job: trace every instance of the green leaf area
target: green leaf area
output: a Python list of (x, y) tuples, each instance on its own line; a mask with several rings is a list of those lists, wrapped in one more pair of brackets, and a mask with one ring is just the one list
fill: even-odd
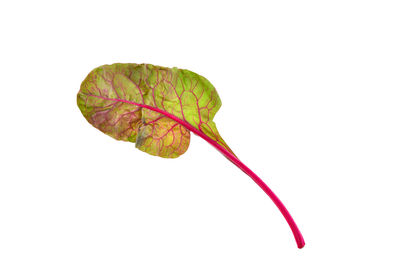
[(152, 155), (168, 158), (175, 158), (183, 154), (188, 148), (190, 141), (190, 131), (184, 124), (188, 124), (207, 136), (233, 154), (219, 134), (213, 119), (221, 105), (221, 101), (213, 85), (205, 78), (188, 70), (156, 66), (148, 64), (118, 64), (101, 66), (91, 71), (82, 83), (77, 98), (78, 105), (82, 113), (89, 123), (104, 133), (118, 140), (134, 142), (139, 149)]

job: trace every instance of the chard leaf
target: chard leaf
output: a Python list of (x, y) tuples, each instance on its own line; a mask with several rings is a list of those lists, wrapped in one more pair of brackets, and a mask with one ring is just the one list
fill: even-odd
[(305, 245), (304, 240), (298, 228), (290, 214), (280, 200), (260, 178), (238, 159), (219, 134), (213, 119), (216, 113), (221, 106), (221, 101), (215, 88), (207, 79), (188, 70), (156, 66), (149, 64), (118, 64), (101, 66), (91, 71), (82, 83), (77, 98), (78, 107), (88, 122), (104, 133), (116, 139), (136, 143), (137, 148), (149, 154), (166, 158), (176, 158), (187, 151), (190, 141), (190, 131), (199, 136), (213, 146), (234, 164), (251, 177), (272, 200), (283, 214), (293, 233), (299, 249)]

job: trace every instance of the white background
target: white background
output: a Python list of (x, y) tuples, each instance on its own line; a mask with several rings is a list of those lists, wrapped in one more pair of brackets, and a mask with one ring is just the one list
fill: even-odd
[[(69, 1), (5, 1), (0, 4), (1, 141), (0, 198), (0, 266), (75, 266), (130, 266), (202, 266), (399, 266), (400, 234), (399, 226), (400, 100), (400, 12), (398, 1), (345, 1)], [(206, 76), (216, 87), (224, 104), (215, 119), (221, 134), (243, 162), (259, 174), (284, 202), (302, 231), (306, 242), (305, 249), (298, 250), (288, 226), (273, 203), (248, 177), (200, 138), (193, 136), (188, 152), (178, 159), (170, 160), (150, 156), (134, 148), (134, 144), (116, 141), (98, 131), (86, 122), (76, 105), (76, 96), (81, 82), (94, 67), (115, 62), (149, 63), (163, 66), (189, 69)]]

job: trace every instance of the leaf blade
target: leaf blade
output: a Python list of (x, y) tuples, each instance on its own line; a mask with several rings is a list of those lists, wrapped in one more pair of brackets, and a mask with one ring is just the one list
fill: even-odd
[[(215, 124), (212, 120), (221, 105), (221, 101), (215, 89), (207, 79), (191, 71), (174, 68), (168, 68), (146, 64), (118, 64), (100, 66), (90, 72), (82, 84), (78, 96), (78, 105), (86, 119), (95, 127), (110, 136), (118, 140), (136, 142), (139, 131), (146, 119), (146, 115), (137, 107), (129, 107), (121, 103), (121, 100), (154, 107), (160, 110), (164, 111), (185, 121), (197, 129), (201, 131), (233, 153), (216, 130)], [(182, 147), (178, 147), (176, 151), (183, 153), (187, 150), (186, 144), (188, 140), (187, 135), (188, 130), (180, 127), (180, 131), (184, 132), (183, 136), (186, 141), (182, 143)], [(150, 154), (165, 156), (169, 153), (160, 153), (155, 147), (154, 150), (141, 149)], [(153, 140), (160, 139), (155, 135)], [(146, 134), (146, 139), (150, 138)]]

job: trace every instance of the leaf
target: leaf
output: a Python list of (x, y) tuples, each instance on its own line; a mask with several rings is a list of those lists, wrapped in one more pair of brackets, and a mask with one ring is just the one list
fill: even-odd
[(187, 151), (190, 141), (190, 132), (195, 133), (213, 146), (238, 167), (252, 178), (272, 200), (280, 210), (291, 228), (299, 248), (304, 246), (304, 240), (297, 226), (289, 213), (280, 200), (260, 178), (238, 159), (219, 134), (213, 119), (216, 113), (221, 106), (221, 101), (213, 85), (205, 78), (188, 70), (161, 67), (148, 64), (118, 64), (101, 66), (91, 71), (82, 83), (77, 98), (78, 105), (82, 113), (89, 123), (104, 133), (116, 139), (136, 143), (137, 148), (149, 154), (166, 158), (176, 158)]
[[(133, 142), (139, 141), (138, 148), (150, 154), (165, 157), (177, 157), (186, 151), (190, 140), (190, 133), (185, 127), (165, 116), (160, 120), (156, 121), (160, 115), (159, 110), (166, 112), (188, 123), (205, 134), (232, 153), (231, 149), (227, 145), (217, 131), (215, 124), (212, 120), (221, 105), (221, 101), (215, 89), (207, 79), (188, 70), (172, 69), (145, 64), (114, 64), (102, 66), (93, 70), (82, 83), (78, 98), (78, 105), (86, 119), (96, 128), (116, 139)], [(154, 107), (157, 111), (145, 111), (142, 107), (131, 104), (133, 103)]]

